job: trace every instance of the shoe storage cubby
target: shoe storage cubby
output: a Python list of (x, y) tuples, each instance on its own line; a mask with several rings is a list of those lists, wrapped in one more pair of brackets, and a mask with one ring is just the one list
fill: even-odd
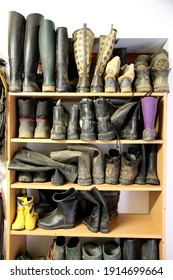
[[(93, 184), (86, 186), (82, 186), (76, 183), (68, 182), (60, 186), (54, 186), (51, 182), (37, 183), (32, 182), (28, 183), (19, 182), (17, 179), (17, 172), (13, 170), (7, 170), (8, 195), (7, 208), (7, 228), (6, 259), (15, 259), (17, 255), (24, 253), (27, 249), (27, 237), (51, 237), (55, 238), (59, 236), (71, 237), (76, 236), (80, 238), (84, 238), (89, 240), (105, 238), (107, 239), (118, 238), (157, 239), (159, 246), (159, 259), (165, 259), (165, 166), (166, 132), (167, 93), (157, 92), (151, 93), (151, 96), (159, 98), (157, 120), (156, 125), (156, 129), (158, 133), (157, 139), (152, 141), (145, 141), (141, 138), (134, 140), (125, 139), (99, 140), (69, 140), (35, 139), (37, 138), (27, 139), (18, 137), (19, 121), (16, 117), (18, 113), (17, 102), (19, 98), (34, 98), (34, 100), (49, 99), (56, 103), (60, 98), (63, 103), (78, 103), (84, 98), (89, 98), (94, 100), (100, 97), (112, 99), (119, 98), (139, 101), (145, 95), (142, 93), (103, 93), (84, 93), (66, 92), (62, 93), (54, 92), (23, 92), (19, 93), (9, 92), (7, 99), (7, 133), (8, 145), (7, 154), (7, 167), (15, 153), (23, 147), (34, 147), (34, 150), (42, 151), (44, 153), (45, 150), (52, 151), (64, 149), (70, 144), (84, 145), (92, 144), (102, 148), (107, 153), (110, 147), (121, 147), (121, 151), (126, 150), (130, 146), (151, 145), (155, 144), (157, 151), (157, 173), (160, 184), (156, 185), (148, 184), (135, 184), (123, 185), (119, 183), (115, 185), (111, 184)], [(148, 196), (148, 205), (146, 213), (120, 213), (110, 221), (110, 231), (105, 234), (99, 231), (95, 233), (89, 230), (83, 223), (76, 221), (75, 226), (69, 229), (64, 229), (46, 230), (36, 226), (34, 230), (12, 230), (12, 225), (16, 215), (16, 198), (18, 194), (39, 189), (66, 190), (70, 188), (74, 188), (79, 191), (89, 190), (95, 186), (100, 191), (115, 191), (136, 193), (147, 192)]]

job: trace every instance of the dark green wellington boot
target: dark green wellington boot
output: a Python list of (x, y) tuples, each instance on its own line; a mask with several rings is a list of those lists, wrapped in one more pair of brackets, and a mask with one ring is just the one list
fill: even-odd
[(35, 125), (36, 113), (36, 107), (35, 102), (33, 98), (28, 98), (30, 99), (18, 99), (18, 103), (19, 121), (19, 130), (18, 137), (21, 138), (33, 138), (34, 136)]
[(26, 19), (25, 37), (24, 46), (24, 72), (23, 91), (26, 92), (37, 92), (41, 91), (36, 81), (37, 77), (37, 71), (39, 59), (39, 39), (38, 41), (39, 35), (39, 31), (41, 20), (43, 19), (43, 15), (35, 13), (31, 14), (29, 14)]
[(160, 183), (159, 179), (157, 175), (157, 145), (153, 144), (152, 144), (148, 146), (147, 153), (147, 171), (146, 180), (146, 184), (159, 185)]
[(110, 59), (112, 55), (113, 49), (116, 39), (117, 30), (112, 27), (114, 26), (111, 26), (111, 30), (108, 36), (103, 36), (103, 41), (101, 37), (99, 43), (100, 46), (99, 47), (96, 65), (95, 68), (94, 73), (91, 84), (90, 91), (93, 92), (102, 92), (104, 91), (103, 80), (103, 75), (106, 65)]
[(19, 13), (14, 11), (10, 11), (9, 13), (8, 20), (8, 57), (10, 69), (10, 74), (9, 91), (14, 92), (22, 92), (22, 75), (23, 55), (24, 42), (25, 26), (25, 19), (23, 15)]
[(103, 184), (104, 182), (104, 164), (104, 159), (102, 153), (98, 147), (94, 145), (90, 144), (82, 145), (84, 144), (80, 145), (71, 144), (67, 146), (68, 150), (76, 150), (86, 152), (93, 152), (92, 161), (92, 180), (94, 184)]
[(39, 35), (39, 47), (40, 57), (42, 65), (43, 75), (43, 80), (42, 91), (45, 92), (55, 92), (55, 56), (56, 48), (55, 41), (56, 37), (55, 30), (55, 25), (52, 21), (47, 19), (43, 19), (40, 24)]
[(78, 237), (71, 237), (68, 241), (65, 248), (65, 259), (68, 260), (81, 260), (81, 245), (80, 241)]
[(115, 138), (115, 128), (110, 119), (111, 116), (110, 115), (109, 103), (103, 98), (99, 98), (95, 100), (94, 99), (95, 111), (97, 122), (98, 140), (110, 140)]
[(82, 259), (85, 260), (102, 260), (102, 249), (100, 244), (96, 242), (92, 241), (87, 241), (82, 244)]
[(146, 180), (147, 164), (147, 159), (146, 150), (146, 146), (145, 144), (141, 144), (140, 147), (140, 153), (142, 156), (141, 163), (140, 161), (139, 168), (139, 173), (135, 180), (135, 183), (138, 184), (146, 184)]
[(104, 260), (121, 260), (121, 248), (119, 244), (114, 240), (110, 239), (112, 240), (108, 240), (102, 245), (103, 257)]
[(67, 129), (67, 139), (72, 140), (76, 140), (80, 139), (80, 128), (79, 121), (80, 117), (79, 110), (78, 106), (75, 104), (73, 104), (70, 109), (68, 126)]
[(145, 55), (139, 55), (135, 61), (134, 63), (135, 71), (135, 79), (134, 83), (136, 92), (150, 92), (152, 89), (151, 85), (150, 68), (150, 60), (149, 56), (144, 54)]
[(50, 127), (51, 111), (51, 107), (50, 100), (39, 100), (37, 104), (36, 115), (36, 125), (34, 134), (34, 138), (45, 139), (49, 139), (50, 137)]
[(53, 252), (53, 260), (65, 260), (65, 237), (63, 236), (57, 236), (55, 240), (54, 239)]
[(87, 152), (74, 150), (73, 151), (67, 150), (62, 150), (58, 151), (52, 151), (50, 154), (50, 158), (56, 161), (63, 162), (61, 163), (66, 163), (70, 161), (75, 161), (76, 157), (78, 160), (78, 172), (77, 183), (80, 185), (84, 186), (91, 185), (92, 183), (91, 173), (90, 168), (90, 158), (88, 153)]
[(96, 140), (96, 122), (95, 111), (94, 107), (93, 100), (89, 98), (85, 98), (81, 100), (79, 104), (80, 112), (80, 118), (82, 122), (81, 126), (81, 130), (80, 139), (83, 140)]
[(89, 28), (88, 29), (86, 24), (84, 24), (82, 28), (75, 31), (72, 35), (73, 39), (74, 51), (75, 60), (79, 77), (77, 87), (77, 92), (90, 92), (90, 69), (92, 57), (92, 51), (94, 40), (94, 34)]
[(135, 239), (126, 239), (125, 241), (124, 239), (123, 250), (123, 260), (137, 260), (138, 258), (138, 247), (137, 240)]
[(68, 37), (67, 28), (65, 27), (58, 27), (56, 30), (56, 67), (57, 71), (56, 84), (56, 91), (59, 92), (68, 92), (72, 91), (68, 76), (68, 64), (69, 58), (68, 41)]
[(65, 116), (65, 112), (64, 108), (61, 104), (61, 100), (58, 100), (56, 104), (53, 108), (53, 124), (51, 130), (50, 138), (53, 140), (62, 140), (66, 139), (66, 135), (67, 125)]
[(141, 252), (141, 259), (144, 260), (159, 260), (158, 247), (157, 240), (155, 239), (149, 239), (151, 240), (147, 239), (149, 240), (145, 240), (142, 245)]
[(121, 156), (118, 150), (116, 149), (110, 149), (108, 152), (108, 154), (105, 154), (105, 183), (110, 184), (111, 184), (115, 185), (119, 183), (119, 179), (121, 163)]

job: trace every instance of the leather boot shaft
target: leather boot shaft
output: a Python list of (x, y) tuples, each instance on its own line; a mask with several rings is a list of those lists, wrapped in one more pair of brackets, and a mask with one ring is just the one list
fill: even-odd
[(9, 91), (14, 92), (22, 92), (22, 86), (23, 56), (24, 41), (25, 31), (25, 17), (21, 14), (17, 12), (13, 11), (9, 11), (8, 26), (8, 55), (10, 70), (10, 74)]

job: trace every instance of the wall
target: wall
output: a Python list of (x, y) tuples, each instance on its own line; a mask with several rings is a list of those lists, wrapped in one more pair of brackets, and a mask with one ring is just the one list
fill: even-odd
[[(0, 57), (1, 57), (8, 61), (7, 47), (8, 21), (8, 11), (13, 10), (17, 11), (26, 16), (30, 13), (36, 12), (44, 15), (45, 17), (54, 21), (56, 26), (64, 26), (68, 27), (69, 38), (75, 30), (82, 27), (83, 23), (87, 23), (87, 26), (93, 30), (96, 38), (103, 34), (108, 34), (112, 23), (117, 30), (117, 38), (168, 38), (168, 44), (170, 67), (172, 67), (173, 61), (173, 35), (172, 31), (173, 21), (172, 13), (173, 9), (173, 4), (172, 0), (145, 0), (141, 1), (133, 0), (130, 1), (126, 0), (122, 1), (110, 0), (108, 2), (96, 1), (66, 0), (62, 1), (50, 0), (46, 2), (39, 0), (24, 1), (23, 6), (19, 0), (10, 1), (6, 0), (3, 4), (3, 8), (0, 12), (0, 32), (1, 36), (0, 53)], [(173, 180), (172, 163), (173, 146), (172, 143), (172, 115), (171, 113), (173, 101), (173, 84), (170, 83), (173, 81), (173, 71), (171, 71), (169, 76), (170, 88), (170, 93), (168, 97), (167, 151), (167, 180), (166, 184), (167, 196), (167, 219), (166, 223), (167, 237), (166, 243), (167, 251), (167, 259), (173, 259), (173, 230), (172, 205), (173, 191), (172, 184)]]

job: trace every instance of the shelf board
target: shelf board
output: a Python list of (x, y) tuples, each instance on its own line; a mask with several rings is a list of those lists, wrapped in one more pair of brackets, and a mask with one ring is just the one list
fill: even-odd
[(86, 144), (90, 143), (95, 144), (114, 144), (116, 145), (120, 143), (121, 144), (162, 144), (163, 142), (162, 140), (158, 139), (159, 140), (149, 141), (145, 141), (141, 139), (135, 140), (128, 140), (124, 139), (119, 141), (116, 140), (118, 139), (102, 141), (98, 140), (88, 140), (84, 141), (80, 140), (60, 140), (42, 139), (35, 139), (17, 138), (11, 138), (10, 142), (11, 141), (13, 143), (36, 143), (41, 144), (39, 143), (50, 144), (56, 144), (54, 143), (60, 144), (73, 143), (80, 144), (84, 143)]
[(162, 191), (162, 189), (163, 189), (161, 185), (139, 185), (135, 184), (131, 185), (123, 185), (119, 184), (115, 185), (107, 184), (96, 185), (96, 184), (88, 186), (81, 186), (77, 184), (73, 183), (68, 183), (61, 186), (54, 186), (51, 182), (37, 183), (32, 182), (30, 183), (29, 183), (16, 182), (11, 184), (11, 188), (18, 189), (50, 189), (57, 190), (62, 189), (66, 190), (72, 187), (73, 187), (77, 190), (89, 190), (95, 186), (101, 191), (117, 191), (115, 190), (124, 191)]
[(10, 231), (10, 235), (16, 235), (39, 236), (56, 236), (60, 235), (65, 236), (93, 237), (102, 238), (104, 237), (107, 238), (154, 238), (161, 239), (162, 237), (161, 229), (159, 227), (153, 220), (150, 215), (144, 214), (120, 214), (111, 220), (111, 225), (110, 232), (105, 234), (100, 232), (95, 233), (87, 229), (86, 225), (79, 223), (75, 227), (68, 230), (67, 229), (45, 230), (46, 229), (37, 228), (31, 231), (25, 230), (18, 231), (12, 230)]

